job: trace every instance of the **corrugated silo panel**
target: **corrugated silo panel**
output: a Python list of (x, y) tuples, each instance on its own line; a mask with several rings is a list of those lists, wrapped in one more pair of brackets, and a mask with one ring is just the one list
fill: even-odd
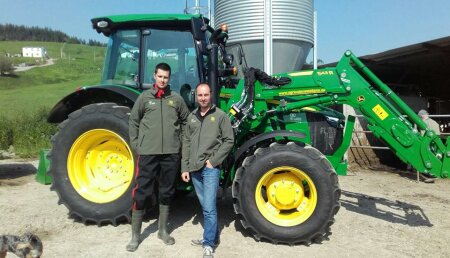
[[(272, 35), (272, 46), (273, 52), (272, 59), (273, 73), (277, 73), (296, 70), (300, 70), (313, 44), (313, 0), (271, 0), (271, 21), (270, 28)], [(229, 28), (229, 37), (228, 44), (240, 42), (243, 46), (249, 66), (264, 69), (264, 19), (265, 9), (264, 0), (215, 0), (215, 11), (214, 16), (216, 28), (225, 22)]]

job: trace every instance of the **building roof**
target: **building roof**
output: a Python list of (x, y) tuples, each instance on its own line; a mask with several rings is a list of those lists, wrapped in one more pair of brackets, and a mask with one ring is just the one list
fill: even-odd
[(38, 48), (45, 49), (45, 47), (39, 46), (25, 46), (21, 48)]
[[(359, 57), (363, 63), (373, 71), (380, 79), (391, 87), (396, 92), (405, 95), (418, 95), (428, 98), (444, 100), (450, 100), (450, 36), (397, 48), (374, 54)], [(323, 65), (323, 67), (331, 66), (335, 66), (336, 63)]]

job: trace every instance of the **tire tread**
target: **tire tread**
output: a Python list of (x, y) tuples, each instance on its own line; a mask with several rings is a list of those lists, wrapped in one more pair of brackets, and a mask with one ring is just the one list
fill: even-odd
[[(86, 115), (95, 113), (110, 114), (119, 119), (128, 122), (128, 118), (130, 113), (130, 109), (124, 106), (120, 106), (115, 103), (95, 103), (83, 107), (69, 114), (68, 118), (58, 125), (58, 130), (55, 135), (50, 139), (53, 147), (47, 154), (47, 159), (50, 160), (50, 165), (47, 173), (51, 176), (56, 173), (62, 173), (53, 166), (52, 158), (53, 160), (55, 158), (53, 154), (54, 148), (60, 144), (62, 140), (62, 136), (61, 132), (64, 131), (69, 124), (75, 123)], [(54, 180), (52, 180), (51, 190), (56, 192), (58, 196), (58, 205), (62, 204), (67, 207), (69, 216), (70, 217), (80, 221), (85, 224), (95, 224), (99, 226), (109, 224), (116, 226), (123, 221), (130, 221), (131, 218), (130, 213), (131, 209), (122, 211), (112, 218), (105, 218), (97, 214), (85, 214), (81, 211), (77, 211), (73, 210), (71, 203), (64, 199), (61, 191), (65, 191), (64, 187), (60, 186), (61, 183)]]
[[(302, 146), (293, 142), (289, 142), (286, 144), (282, 144), (276, 142), (269, 144), (269, 147), (261, 148), (256, 149), (253, 155), (247, 156), (244, 160), (241, 167), (237, 169), (236, 175), (233, 183), (232, 190), (233, 205), (235, 212), (238, 216), (243, 227), (247, 230), (254, 232), (253, 237), (257, 240), (265, 239), (269, 242), (276, 244), (282, 243), (283, 244), (294, 245), (296, 244), (309, 245), (313, 243), (321, 243), (330, 233), (330, 228), (334, 221), (334, 216), (339, 211), (340, 205), (339, 199), (341, 191), (339, 185), (337, 175), (327, 158), (318, 150), (308, 145)], [(270, 235), (259, 232), (255, 227), (251, 225), (243, 212), (241, 207), (240, 192), (243, 186), (241, 187), (245, 171), (252, 167), (259, 159), (276, 151), (293, 151), (297, 153), (304, 153), (313, 160), (317, 160), (320, 165), (328, 174), (332, 183), (333, 191), (335, 198), (334, 202), (332, 204), (331, 212), (326, 222), (322, 225), (318, 231), (305, 238), (292, 239), (288, 241), (280, 241), (272, 236)]]

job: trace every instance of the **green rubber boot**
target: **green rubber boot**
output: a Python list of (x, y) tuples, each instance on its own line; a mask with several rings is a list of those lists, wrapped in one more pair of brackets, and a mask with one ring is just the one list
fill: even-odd
[(162, 240), (167, 245), (171, 245), (175, 244), (175, 239), (168, 234), (167, 231), (167, 223), (169, 215), (169, 206), (167, 205), (160, 205), (159, 207), (159, 211), (158, 230), (159, 228), (158, 234), (158, 238)]
[(132, 213), (132, 217), (131, 221), (132, 225), (132, 237), (131, 241), (127, 244), (126, 249), (127, 251), (132, 252), (136, 251), (140, 243), (140, 237), (144, 212), (144, 210), (133, 210)]

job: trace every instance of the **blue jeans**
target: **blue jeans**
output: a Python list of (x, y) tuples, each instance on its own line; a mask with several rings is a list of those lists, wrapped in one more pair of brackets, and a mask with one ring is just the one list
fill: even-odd
[(191, 177), (194, 187), (202, 208), (204, 218), (204, 222), (203, 245), (214, 247), (218, 242), (218, 230), (217, 207), (216, 203), (217, 193), (219, 182), (220, 171), (216, 168), (208, 168), (206, 167), (198, 171), (191, 173)]

